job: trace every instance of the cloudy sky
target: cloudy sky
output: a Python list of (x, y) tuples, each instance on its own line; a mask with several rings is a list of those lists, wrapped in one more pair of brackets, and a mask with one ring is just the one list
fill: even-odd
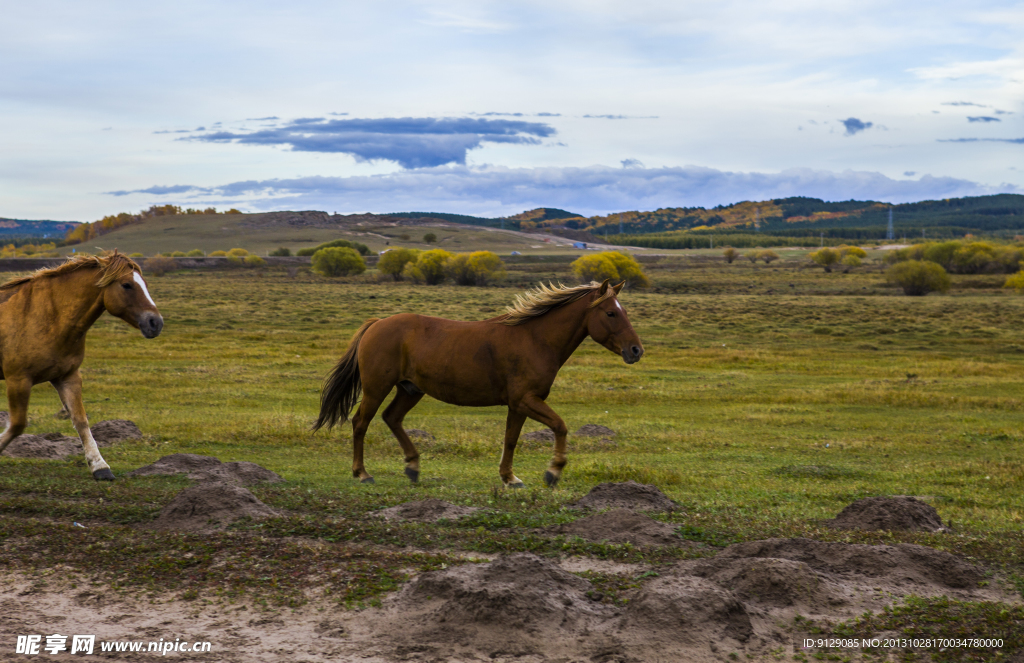
[(717, 2), (564, 0), (488, 2), (217, 1), (161, 3), (0, 0), (0, 217), (79, 220), (166, 203), (247, 210), (318, 209), (330, 212), (444, 211), (494, 216), (546, 205), (588, 214), (662, 207), (705, 206), (794, 195), (900, 201), (1024, 191), (1024, 7), (1021, 2), (722, 0)]

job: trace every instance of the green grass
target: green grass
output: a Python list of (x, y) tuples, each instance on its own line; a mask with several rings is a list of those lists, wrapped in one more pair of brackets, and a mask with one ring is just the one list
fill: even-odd
[[(158, 547), (200, 558), (202, 570), (173, 587), (228, 596), (245, 590), (280, 604), (294, 603), (336, 559), (349, 587), (336, 597), (346, 603), (365, 601), (397, 585), (409, 570), (434, 568), (454, 552), (572, 554), (654, 563), (707, 554), (733, 542), (781, 535), (867, 543), (914, 542), (941, 548), (1019, 575), (1024, 557), (1024, 462), (1021, 458), (1024, 350), (1020, 330), (1024, 300), (986, 286), (991, 277), (958, 277), (952, 296), (902, 297), (882, 285), (877, 269), (841, 274), (805, 269), (797, 258), (765, 268), (696, 258), (647, 264), (656, 286), (651, 292), (626, 292), (621, 299), (646, 347), (645, 359), (633, 367), (588, 340), (563, 368), (548, 400), (573, 431), (588, 422), (617, 430), (612, 447), (579, 439), (558, 490), (547, 490), (541, 480), (551, 450), (533, 442), (516, 454), (516, 472), (529, 486), (520, 492), (502, 491), (497, 472), (505, 414), (502, 408), (457, 408), (426, 398), (406, 419), (407, 428), (427, 429), (437, 440), (422, 443), (422, 484), (409, 486), (398, 446), (378, 417), (367, 436), (367, 463), (378, 484), (364, 487), (350, 479), (350, 428), (312, 434), (321, 381), (364, 318), (409, 311), (460, 319), (483, 319), (501, 311), (522, 285), (542, 277), (568, 280), (567, 261), (515, 265), (506, 288), (429, 287), (376, 282), (373, 276), (334, 280), (274, 270), (175, 273), (148, 280), (167, 323), (160, 338), (148, 341), (119, 321), (104, 316), (90, 333), (83, 372), (89, 419), (129, 418), (143, 428), (145, 439), (103, 450), (118, 476), (169, 453), (188, 452), (256, 462), (283, 475), (287, 483), (253, 489), (260, 498), (290, 515), (203, 538), (128, 528), (151, 519), (187, 481), (155, 477), (95, 484), (78, 456), (66, 462), (0, 459), (0, 540), (18, 552), (0, 557), (0, 568), (41, 569), (61, 563), (118, 584), (143, 587), (181, 572), (173, 563), (162, 571)], [(537, 529), (579, 517), (561, 508), (600, 482), (630, 480), (655, 483), (683, 508), (660, 518), (678, 525), (681, 536), (703, 547), (659, 551), (541, 536)], [(898, 494), (924, 496), (954, 528), (954, 534), (836, 532), (821, 525), (856, 498)], [(386, 523), (366, 516), (369, 511), (428, 496), (491, 510), (464, 521), (431, 525)], [(28, 433), (73, 432), (70, 423), (53, 417), (60, 405), (51, 387), (34, 389)], [(112, 546), (118, 563), (104, 570), (73, 542)], [(396, 556), (366, 561), (351, 546), (368, 543), (384, 546)], [(293, 541), (320, 541), (326, 546), (307, 567), (303, 545)], [(228, 577), (210, 559), (234, 558), (238, 574)]]

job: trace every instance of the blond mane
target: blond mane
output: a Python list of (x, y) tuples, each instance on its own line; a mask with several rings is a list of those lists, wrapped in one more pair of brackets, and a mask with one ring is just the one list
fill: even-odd
[[(584, 297), (601, 287), (602, 283), (592, 282), (591, 283), (577, 286), (570, 286), (547, 284), (540, 283), (537, 288), (516, 296), (515, 304), (506, 308), (507, 313), (494, 321), (510, 326), (519, 325), (543, 315), (554, 309), (568, 304)], [(596, 306), (599, 302), (616, 294), (610, 286), (606, 294), (591, 303), (590, 307)]]
[(101, 270), (95, 284), (101, 288), (135, 271), (142, 273), (139, 265), (129, 257), (119, 252), (115, 249), (100, 256), (78, 255), (70, 257), (63, 263), (55, 267), (39, 269), (27, 276), (15, 278), (1, 285), (0, 290), (8, 290), (38, 279), (59, 276), (83, 269), (93, 268)]

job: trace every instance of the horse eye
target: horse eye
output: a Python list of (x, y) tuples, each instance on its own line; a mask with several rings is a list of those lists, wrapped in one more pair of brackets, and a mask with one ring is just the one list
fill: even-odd
[(608, 311), (607, 314), (608, 317), (615, 317), (615, 311)]
[(127, 290), (132, 290), (133, 288), (133, 284), (129, 283), (124, 283), (123, 282), (122, 287)]

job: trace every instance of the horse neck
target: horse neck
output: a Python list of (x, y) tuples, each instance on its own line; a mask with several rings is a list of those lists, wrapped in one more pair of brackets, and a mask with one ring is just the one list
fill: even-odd
[(96, 269), (80, 269), (68, 274), (51, 280), (49, 284), (50, 291), (48, 299), (54, 304), (53, 309), (54, 320), (53, 327), (57, 335), (72, 341), (81, 338), (104, 312), (103, 295), (102, 290), (95, 285)]
[(587, 327), (585, 323), (589, 310), (590, 297), (585, 297), (555, 309), (536, 319), (536, 330), (539, 341), (553, 350), (559, 356), (559, 365), (564, 364), (588, 335)]

